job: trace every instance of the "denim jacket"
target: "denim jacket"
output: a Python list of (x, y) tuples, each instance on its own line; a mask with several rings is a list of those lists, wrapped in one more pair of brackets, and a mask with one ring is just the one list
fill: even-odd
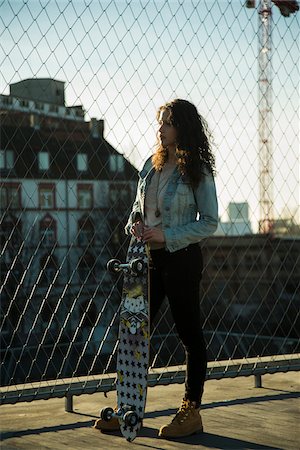
[[(176, 168), (170, 177), (163, 202), (162, 225), (162, 230), (164, 234), (166, 243), (166, 249), (172, 252), (179, 250), (185, 247), (211, 235), (216, 231), (218, 223), (218, 207), (214, 177), (204, 168), (204, 177), (196, 189), (192, 189), (190, 183), (180, 174)], [(145, 195), (147, 188), (155, 170), (152, 165), (151, 157), (149, 158), (140, 172), (136, 197), (125, 230), (126, 234), (130, 234), (130, 229), (134, 222), (138, 220), (144, 221), (145, 205)]]

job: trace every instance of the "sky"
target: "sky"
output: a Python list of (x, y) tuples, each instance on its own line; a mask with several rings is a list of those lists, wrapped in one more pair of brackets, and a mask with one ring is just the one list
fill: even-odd
[[(246, 9), (243, 0), (205, 1), (196, 0), (166, 1), (150, 0), (146, 1), (30, 0), (0, 0), (0, 58), (1, 62), (0, 89), (1, 94), (9, 94), (9, 84), (28, 78), (54, 78), (65, 82), (67, 106), (82, 104), (88, 121), (93, 117), (105, 120), (105, 138), (138, 168), (153, 151), (156, 138), (156, 111), (160, 105), (176, 97), (186, 98), (196, 105), (199, 111), (207, 120), (215, 138), (217, 173), (216, 182), (222, 220), (227, 220), (227, 207), (230, 201), (249, 203), (251, 223), (256, 231), (259, 213), (259, 171), (258, 167), (259, 149), (258, 122), (258, 9)], [(272, 84), (273, 162), (272, 166), (274, 210), (276, 216), (294, 215), (298, 207), (298, 222), (299, 218), (299, 32), (300, 13), (284, 18), (274, 5), (272, 11)]]

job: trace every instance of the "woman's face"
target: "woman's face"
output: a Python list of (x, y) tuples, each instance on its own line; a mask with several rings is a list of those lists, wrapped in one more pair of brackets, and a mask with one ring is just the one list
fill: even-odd
[(161, 144), (164, 148), (173, 149), (177, 148), (176, 147), (177, 130), (176, 129), (171, 123), (171, 112), (169, 109), (165, 109), (159, 112), (158, 124), (159, 122), (158, 136), (160, 140)]

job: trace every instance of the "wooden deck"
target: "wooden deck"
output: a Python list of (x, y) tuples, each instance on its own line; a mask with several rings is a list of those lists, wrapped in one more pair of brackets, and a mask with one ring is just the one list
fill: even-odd
[(149, 389), (147, 407), (143, 430), (133, 443), (129, 443), (118, 433), (106, 435), (92, 428), (93, 420), (98, 416), (98, 412), (101, 407), (115, 404), (115, 392), (109, 393), (106, 399), (102, 393), (74, 397), (74, 413), (66, 413), (64, 409), (64, 399), (39, 400), (28, 403), (20, 403), (13, 405), (4, 405), (0, 407), (1, 439), (1, 449), (10, 450), (15, 449), (42, 450), (46, 449), (59, 450), (65, 449), (75, 450), (152, 449), (156, 450), (215, 449), (269, 449), (300, 450), (300, 394), (299, 371), (269, 375), (264, 375), (262, 379), (263, 388), (254, 388), (254, 377), (243, 377), (207, 381), (203, 404), (202, 414), (205, 433), (174, 441), (161, 440), (157, 436), (157, 430), (162, 424), (167, 423), (175, 412), (181, 400), (184, 385), (157, 386)]

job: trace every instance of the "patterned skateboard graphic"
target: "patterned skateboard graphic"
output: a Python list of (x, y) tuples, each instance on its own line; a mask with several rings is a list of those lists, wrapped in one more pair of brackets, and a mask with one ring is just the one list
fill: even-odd
[(148, 258), (145, 244), (132, 237), (128, 250), (126, 263), (136, 258), (141, 258), (144, 263), (143, 273), (139, 275), (135, 275), (125, 272), (124, 277), (121, 308), (120, 314), (119, 343), (117, 359), (117, 386), (118, 408), (127, 408), (136, 412), (140, 419), (136, 425), (126, 425), (123, 420), (120, 420), (121, 431), (123, 435), (128, 441), (132, 441), (136, 436), (141, 426), (141, 421), (143, 417), (145, 408), (147, 389), (147, 382), (149, 358), (149, 332), (148, 291)]

